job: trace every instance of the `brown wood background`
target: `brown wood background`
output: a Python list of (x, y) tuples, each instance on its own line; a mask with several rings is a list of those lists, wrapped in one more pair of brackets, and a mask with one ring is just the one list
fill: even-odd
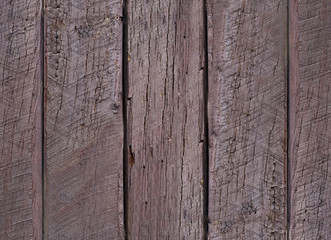
[(331, 239), (331, 186), (330, 182), (331, 134), (331, 5), (328, 0), (311, 1), (307, 0), (103, 0), (5, 0), (0, 2), (0, 79), (0, 239), (266, 239)]

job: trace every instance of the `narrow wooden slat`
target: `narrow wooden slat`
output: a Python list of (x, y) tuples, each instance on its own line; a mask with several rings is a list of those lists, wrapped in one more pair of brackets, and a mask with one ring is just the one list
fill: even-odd
[(286, 55), (286, 33), (287, 26), (286, 1), (255, 1), (209, 0), (208, 5), (208, 45), (209, 91), (208, 96), (209, 134), (210, 148), (209, 153), (210, 163), (209, 180), (209, 239), (285, 239), (286, 217), (285, 185), (286, 147)]
[(204, 131), (203, 118), (203, 87), (204, 47), (203, 20), (203, 0), (185, 0), (181, 1), (173, 0), (161, 1), (151, 0), (147, 1), (131, 0), (128, 6), (128, 80), (129, 87), (128, 98), (128, 233), (129, 239), (201, 239), (203, 232), (203, 135)]
[(311, 1), (295, 0), (290, 2), (290, 100), (290, 138), (291, 188), (291, 206), (290, 235), (291, 239), (330, 239), (331, 235), (331, 187), (330, 180), (331, 170), (330, 166), (331, 150), (331, 53), (330, 41), (331, 37), (331, 5), (329, 0)]
[(45, 239), (123, 239), (123, 173), (122, 169), (123, 157), (122, 85), (122, 1), (118, 0), (84, 1), (54, 0), (46, 0), (46, 20), (47, 28), (46, 51), (47, 71), (45, 124), (46, 132), (46, 142), (45, 191)]
[(1, 80), (0, 95), (0, 239), (41, 239), (42, 222), (41, 187), (42, 145), (42, 126), (41, 122), (42, 110), (42, 85), (40, 59), (40, 36), (41, 4), (39, 0), (12, 0), (14, 1), (0, 1), (0, 76)]

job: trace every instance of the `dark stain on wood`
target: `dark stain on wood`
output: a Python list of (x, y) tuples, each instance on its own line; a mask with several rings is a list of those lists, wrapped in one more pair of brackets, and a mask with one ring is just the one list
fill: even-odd
[(135, 161), (134, 154), (132, 151), (132, 147), (130, 144), (129, 149), (129, 161), (130, 167), (133, 167)]

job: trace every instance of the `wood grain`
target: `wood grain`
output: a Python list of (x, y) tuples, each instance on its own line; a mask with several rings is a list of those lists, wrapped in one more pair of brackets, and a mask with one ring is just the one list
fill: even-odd
[(45, 172), (45, 239), (122, 239), (124, 235), (123, 230), (123, 134), (122, 101), (122, 6), (121, 0), (82, 1), (56, 0), (58, 1), (46, 0), (46, 22), (47, 26), (46, 47), (47, 75), (45, 111), (46, 145), (47, 150)]
[(179, 1), (171, 0), (163, 1), (149, 0), (145, 1), (131, 0), (128, 5), (128, 82), (129, 86), (128, 99), (128, 159), (129, 163), (128, 176), (128, 239), (201, 239), (203, 235), (203, 139), (204, 135), (203, 96), (204, 48), (203, 17), (203, 1), (195, 0), (187, 0)]
[(41, 185), (42, 147), (42, 84), (40, 58), (42, 57), (40, 51), (40, 37), (41, 4), (39, 0), (16, 0), (12, 1), (0, 1), (0, 74), (1, 78), (0, 95), (0, 239), (41, 239), (42, 225)]
[(208, 102), (209, 130), (209, 156), (210, 160), (209, 183), (209, 239), (285, 239), (286, 221), (286, 108), (286, 33), (287, 26), (286, 1), (263, 1), (255, 0), (249, 1), (211, 0), (207, 2), (208, 34), (209, 95)]
[(291, 202), (290, 235), (291, 239), (329, 239), (331, 235), (331, 202), (330, 198), (331, 192), (330, 176), (331, 172), (330, 164), (331, 150), (331, 50), (330, 42), (331, 36), (331, 6), (328, 0), (316, 1), (307, 1), (297, 0), (290, 2), (290, 125), (290, 136), (289, 141), (290, 145), (291, 181)]

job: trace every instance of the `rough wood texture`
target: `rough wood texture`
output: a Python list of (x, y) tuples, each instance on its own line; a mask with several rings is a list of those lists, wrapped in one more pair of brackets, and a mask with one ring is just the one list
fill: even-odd
[(122, 4), (121, 0), (81, 1), (57, 0), (59, 1), (46, 0), (46, 17), (47, 31), (46, 50), (47, 70), (45, 126), (46, 130), (46, 143), (47, 151), (45, 173), (46, 178), (45, 213), (45, 239), (123, 239), (123, 179), (122, 175), (123, 151), (122, 88)]
[(13, 1), (0, 1), (0, 69), (1, 83), (0, 90), (1, 94), (0, 103), (0, 239), (41, 239), (41, 158), (42, 152), (41, 133), (41, 96), (40, 45), (40, 31), (41, 5), (39, 0), (26, 1), (17, 0)]
[(209, 95), (208, 104), (210, 148), (209, 155), (210, 159), (209, 192), (209, 239), (285, 239), (286, 218), (285, 189), (286, 141), (286, 53), (286, 1), (262, 1), (254, 0), (250, 1), (210, 0), (208, 4), (208, 39)]
[(291, 1), (290, 10), (290, 137), (289, 141), (290, 145), (291, 181), (291, 208), (290, 235), (291, 239), (330, 239), (331, 235), (331, 189), (330, 178), (331, 170), (330, 166), (331, 148), (331, 50), (330, 42), (331, 36), (331, 6), (329, 0), (315, 1), (297, 1)]
[(128, 6), (128, 61), (129, 90), (128, 97), (128, 148), (129, 152), (128, 191), (128, 230), (129, 239), (200, 239), (203, 234), (203, 187), (202, 183), (203, 164), (202, 153), (204, 128), (203, 123), (203, 73), (204, 61), (203, 2), (198, 0), (187, 0), (181, 1), (173, 0), (161, 1), (151, 0), (147, 1), (131, 0)]

